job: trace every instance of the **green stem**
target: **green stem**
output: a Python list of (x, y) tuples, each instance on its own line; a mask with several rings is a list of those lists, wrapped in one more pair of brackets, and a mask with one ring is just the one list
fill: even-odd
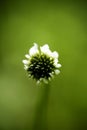
[(33, 130), (47, 130), (47, 113), (48, 103), (49, 95), (50, 85), (48, 84), (43, 84), (45, 85), (41, 88), (42, 90), (42, 91), (39, 103), (37, 105), (35, 118), (34, 123)]

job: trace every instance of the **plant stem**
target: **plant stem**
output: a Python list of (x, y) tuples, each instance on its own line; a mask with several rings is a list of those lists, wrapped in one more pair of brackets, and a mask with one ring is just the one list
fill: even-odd
[(37, 105), (35, 118), (34, 123), (33, 130), (47, 130), (47, 113), (48, 103), (49, 95), (50, 85), (48, 84), (44, 84), (44, 85), (41, 89), (42, 91), (39, 103)]

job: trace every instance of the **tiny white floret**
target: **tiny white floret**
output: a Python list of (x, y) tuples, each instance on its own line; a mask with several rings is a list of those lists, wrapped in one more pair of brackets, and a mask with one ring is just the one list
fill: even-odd
[(55, 64), (56, 68), (60, 68), (61, 66), (61, 64), (56, 64), (56, 66)]
[(55, 50), (52, 54), (53, 59), (54, 58), (58, 58), (58, 54)]
[(29, 54), (26, 54), (25, 56), (28, 60), (30, 58)]
[(36, 54), (39, 53), (38, 46), (35, 42), (34, 45), (29, 51), (29, 55), (31, 56)]
[(56, 76), (57, 75), (61, 72), (57, 69), (55, 71)]
[(48, 45), (46, 43), (44, 46), (40, 47), (41, 53), (46, 54), (50, 56), (52, 55), (52, 52), (50, 50)]
[(29, 65), (29, 61), (27, 60), (22, 60), (23, 63), (27, 65), (28, 63)]

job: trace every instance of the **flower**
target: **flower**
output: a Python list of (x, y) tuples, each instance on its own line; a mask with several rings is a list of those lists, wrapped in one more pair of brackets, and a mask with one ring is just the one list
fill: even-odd
[(56, 51), (52, 52), (49, 48), (48, 44), (46, 44), (42, 46), (39, 49), (38, 46), (35, 42), (33, 46), (33, 47), (29, 49), (29, 54), (27, 54), (25, 55), (26, 59), (22, 61), (24, 65), (24, 69), (28, 72), (28, 76), (31, 77), (37, 81), (37, 83), (44, 82), (44, 83), (48, 83), (49, 79), (50, 81), (51, 79), (55, 74), (59, 74), (60, 72), (58, 68), (62, 67), (60, 66), (62, 65), (58, 63), (58, 56), (59, 56), (57, 52)]

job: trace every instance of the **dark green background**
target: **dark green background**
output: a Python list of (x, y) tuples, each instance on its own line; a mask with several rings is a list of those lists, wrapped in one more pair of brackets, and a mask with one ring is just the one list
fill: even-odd
[(59, 55), (59, 60), (62, 65), (61, 69), (61, 73), (53, 79), (51, 83), (51, 87), (49, 95), (48, 109), (47, 114), (47, 122), (48, 130), (57, 130), (55, 129), (62, 130), (85, 130), (87, 127), (87, 2), (83, 0), (57, 1), (59, 0), (35, 0), (37, 1), (31, 0), (15, 0), (11, 1), (7, 0), (0, 0), (0, 130), (11, 130), (15, 129), (22, 130), (31, 130), (34, 122), (35, 111), (39, 98), (39, 94), (42, 93), (41, 87), (36, 85), (34, 81), (28, 78), (26, 73), (23, 68), (22, 59), (24, 59), (24, 55), (28, 52), (29, 48), (33, 45), (34, 42), (38, 43), (38, 45), (43, 45), (46, 43), (48, 43), (52, 51), (58, 51), (60, 56)]

